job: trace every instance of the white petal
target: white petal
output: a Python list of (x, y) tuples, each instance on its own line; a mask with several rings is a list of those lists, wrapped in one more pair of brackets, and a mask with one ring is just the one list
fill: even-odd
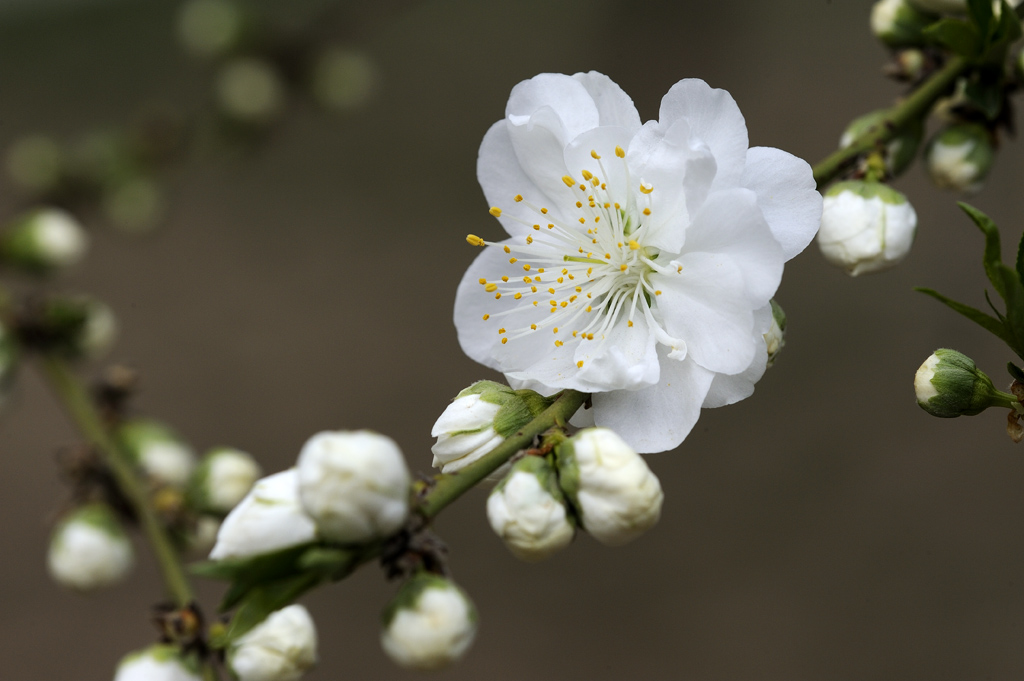
[(710, 386), (714, 374), (689, 359), (682, 361), (667, 360), (667, 348), (659, 347), (662, 367), (659, 384), (636, 391), (620, 391), (593, 394), (594, 419), (597, 426), (610, 428), (620, 435), (625, 441), (640, 453), (653, 453), (673, 449), (683, 441), (698, 419), (701, 407)]
[(713, 89), (700, 79), (684, 79), (673, 86), (662, 100), (659, 116), (661, 124), (670, 124), (681, 118), (688, 122), (693, 136), (703, 141), (711, 149), (718, 167), (715, 183), (716, 188), (738, 186), (743, 175), (748, 145), (748, 137), (744, 119), (732, 96), (725, 90)]
[[(586, 132), (574, 139), (564, 150), (564, 161), (571, 174), (578, 182), (582, 181), (581, 170), (588, 170), (606, 184), (612, 201), (625, 205), (627, 200), (626, 191), (626, 170), (624, 162), (615, 156), (615, 146), (628, 147), (632, 135), (623, 127), (600, 127)], [(590, 151), (596, 151), (602, 157), (600, 161), (593, 158)], [(578, 214), (570, 220), (574, 223)]]
[(578, 343), (573, 358), (576, 362), (583, 361), (583, 366), (578, 369), (577, 379), (593, 386), (590, 390), (605, 390), (618, 389), (633, 390), (658, 383), (659, 365), (654, 334), (649, 331), (646, 319), (636, 314), (633, 327), (629, 327), (624, 317), (600, 339)]
[(784, 151), (766, 147), (756, 147), (748, 150), (742, 185), (757, 193), (757, 202), (775, 237), (782, 246), (785, 259), (789, 260), (804, 249), (812, 240), (820, 225), (822, 209), (822, 197), (817, 191), (810, 166), (804, 161)]
[(628, 130), (632, 136), (641, 126), (641, 120), (632, 100), (622, 89), (607, 76), (595, 71), (586, 73), (578, 73), (572, 76), (584, 86), (592, 97), (598, 109), (599, 115), (599, 125), (604, 126), (620, 126)]
[(765, 373), (768, 356), (766, 344), (763, 335), (771, 325), (772, 319), (771, 306), (768, 305), (755, 312), (755, 317), (753, 337), (751, 341), (755, 349), (753, 361), (743, 372), (734, 375), (716, 374), (703, 404), (704, 409), (724, 406), (738, 402), (753, 394), (755, 385)]
[(519, 127), (540, 110), (547, 109), (555, 116), (545, 115), (539, 118), (536, 124), (545, 127), (556, 137), (563, 147), (571, 140), (583, 132), (601, 124), (598, 108), (593, 96), (579, 80), (567, 75), (546, 73), (517, 84), (513, 89), (506, 107), (506, 117), (514, 126)]
[(454, 312), (454, 320), (460, 345), (465, 353), (474, 360), (491, 368), (498, 369), (499, 365), (494, 356), (494, 346), (501, 341), (497, 329), (501, 327), (495, 320), (482, 320), (483, 314), (492, 314), (501, 309), (493, 294), (487, 294), (479, 283), (480, 277), (492, 281), (503, 274), (512, 275), (513, 271), (507, 257), (500, 248), (485, 247), (467, 270), (460, 283), (456, 293)]

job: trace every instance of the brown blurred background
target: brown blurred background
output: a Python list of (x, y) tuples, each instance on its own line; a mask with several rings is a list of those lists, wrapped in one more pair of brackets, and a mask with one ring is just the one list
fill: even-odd
[[(290, 466), (307, 436), (328, 428), (373, 428), (395, 437), (416, 469), (429, 470), (429, 428), (450, 397), (472, 380), (494, 376), (461, 355), (450, 319), (454, 289), (474, 253), (462, 240), (466, 232), (499, 235), (474, 177), (477, 146), (514, 84), (539, 72), (603, 71), (632, 95), (644, 119), (655, 117), (661, 95), (679, 78), (696, 76), (733, 93), (747, 119), (752, 145), (776, 146), (815, 162), (831, 151), (850, 117), (888, 103), (900, 89), (879, 74), (887, 55), (867, 31), (869, 1), (688, 2), (435, 0), (354, 7), (338, 13), (337, 37), (373, 57), (380, 77), (376, 95), (364, 108), (333, 116), (299, 104), (265, 147), (245, 155), (196, 154), (172, 174), (170, 214), (160, 230), (134, 238), (97, 228), (90, 258), (58, 288), (92, 293), (114, 306), (124, 330), (110, 359), (129, 362), (144, 372), (138, 410), (173, 423), (199, 449), (223, 443), (249, 450), (272, 472)], [(483, 491), (462, 498), (436, 525), (451, 547), (454, 575), (475, 600), (483, 619), (474, 650), (444, 679), (677, 679), (711, 681), (858, 679), (1010, 679), (1024, 676), (1024, 452), (1005, 437), (1001, 412), (946, 422), (926, 416), (914, 403), (911, 381), (916, 368), (936, 346), (964, 350), (1002, 384), (1008, 351), (978, 328), (910, 289), (922, 284), (982, 306), (981, 237), (968, 220), (914, 168), (898, 185), (917, 207), (921, 227), (910, 259), (892, 271), (855, 280), (825, 264), (814, 246), (788, 266), (778, 297), (789, 317), (787, 348), (750, 400), (705, 413), (682, 448), (649, 458), (667, 493), (662, 524), (634, 544), (613, 551), (581, 535), (570, 549), (541, 565), (522, 565), (507, 552), (486, 525)], [(0, 431), (0, 678), (108, 680), (120, 656), (154, 639), (146, 618), (161, 588), (144, 546), (133, 578), (110, 591), (83, 598), (52, 585), (43, 569), (50, 521), (66, 494), (56, 478), (55, 449), (77, 437), (33, 370), (26, 370)], [(0, 148), (28, 132), (68, 137), (121, 124), (149, 100), (198, 109), (209, 96), (210, 75), (175, 43), (175, 1), (30, 3), (0, 2)], [(394, 668), (377, 646), (379, 612), (394, 590), (373, 566), (306, 599), (319, 626), (321, 665), (308, 679), (388, 679), (412, 677)], [(1002, 224), (1006, 242), (1016, 243), (1024, 215), (1019, 145), (1005, 144), (990, 182), (972, 201)], [(19, 207), (12, 193), (0, 193), (0, 218)], [(222, 588), (203, 585), (204, 604), (212, 608)], [(306, 5), (279, 1), (285, 15)]]

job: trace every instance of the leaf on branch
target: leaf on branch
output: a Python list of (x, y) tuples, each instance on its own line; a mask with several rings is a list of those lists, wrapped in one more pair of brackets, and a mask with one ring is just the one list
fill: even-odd
[(993, 21), (994, 17), (994, 10), (991, 0), (968, 0), (967, 4), (970, 17), (972, 22), (977, 28), (979, 36), (985, 41), (990, 37), (995, 26)]
[(1012, 362), (1007, 362), (1007, 368), (1008, 372), (1013, 379), (1017, 381), (1024, 382), (1024, 372)]
[(945, 18), (924, 29), (924, 33), (927, 37), (953, 52), (968, 58), (972, 58), (980, 54), (983, 48), (984, 41), (978, 32), (978, 27), (971, 23), (961, 20), (949, 18)]
[(992, 285), (1002, 298), (1006, 301), (1006, 290), (1002, 274), (999, 270), (1002, 266), (1000, 237), (998, 228), (988, 216), (972, 206), (964, 202), (958, 202), (958, 206), (970, 217), (983, 233), (985, 237), (985, 248), (983, 262), (986, 274)]
[(223, 634), (212, 639), (211, 644), (216, 648), (225, 648), (233, 641), (242, 636), (264, 620), (270, 614), (292, 603), (305, 593), (318, 585), (323, 579), (317, 574), (299, 574), (264, 584), (251, 590), (240, 604)]
[(953, 300), (931, 289), (919, 287), (915, 287), (915, 290), (935, 298), (957, 312), (978, 324), (995, 335), (1008, 344), (1011, 344), (1011, 340), (1004, 325), (997, 319), (979, 310)]

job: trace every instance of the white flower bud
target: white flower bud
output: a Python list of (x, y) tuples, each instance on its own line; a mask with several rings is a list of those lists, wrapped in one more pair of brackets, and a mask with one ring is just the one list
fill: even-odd
[(575, 506), (584, 529), (600, 542), (610, 546), (617, 546), (630, 542), (655, 525), (660, 517), (663, 495), (660, 483), (640, 455), (612, 430), (601, 428), (586, 428), (556, 448), (561, 487)]
[(196, 466), (196, 458), (193, 450), (180, 439), (171, 429), (156, 421), (145, 419), (135, 419), (126, 422), (119, 428), (119, 436), (122, 442), (133, 458), (153, 483), (157, 485), (184, 488)]
[(914, 381), (915, 391), (919, 406), (933, 416), (951, 418), (963, 415), (976, 415), (991, 407), (1020, 407), (1014, 396), (997, 390), (988, 376), (978, 368), (969, 357), (952, 349), (937, 349), (917, 370)]
[(564, 495), (559, 487), (554, 470), (543, 457), (527, 456), (517, 462), (512, 468), (511, 472), (490, 494), (487, 504), (487, 515), (492, 528), (505, 543), (511, 552), (522, 560), (533, 562), (542, 560), (568, 545), (574, 537), (575, 529), (566, 512)]
[(286, 103), (286, 92), (281, 77), (271, 64), (258, 59), (250, 58), (238, 58), (225, 65), (218, 76), (216, 84), (216, 92), (221, 111), (229, 118), (245, 124), (262, 125), (270, 123), (279, 116)]
[(85, 310), (85, 320), (78, 341), (78, 350), (81, 355), (88, 358), (96, 358), (105, 354), (112, 346), (117, 336), (118, 329), (117, 320), (111, 308), (100, 300), (80, 298)]
[(491, 381), (479, 381), (459, 393), (434, 424), (430, 434), (438, 439), (432, 447), (433, 459), (432, 465), (445, 473), (453, 473), (476, 461), (499, 445), (549, 405), (550, 401), (529, 390), (514, 390), (507, 386)]
[(316, 537), (316, 525), (303, 509), (298, 499), (298, 472), (294, 468), (264, 478), (256, 483), (252, 490), (226, 517), (217, 536), (217, 542), (209, 556), (211, 560), (237, 559), (263, 554), (314, 541)]
[(924, 28), (936, 21), (938, 17), (921, 11), (906, 0), (879, 0), (872, 8), (870, 20), (872, 32), (883, 42), (892, 47), (925, 45), (925, 38), (922, 32)]
[(442, 668), (461, 658), (469, 648), (475, 636), (477, 618), (473, 604), (462, 590), (449, 580), (434, 575), (420, 574), (407, 581), (383, 614), (381, 641), (383, 649), (392, 660), (403, 667), (422, 671)]
[(78, 221), (67, 212), (53, 208), (44, 208), (29, 212), (16, 219), (6, 232), (0, 238), (0, 258), (12, 265), (34, 272), (44, 273), (68, 267), (80, 261), (85, 255), (88, 245), (88, 236)]
[(123, 658), (117, 669), (114, 681), (203, 681), (195, 662), (184, 658), (175, 646), (160, 644), (132, 653)]
[(305, 607), (295, 604), (272, 613), (261, 623), (232, 643), (228, 655), (229, 666), (239, 681), (295, 681), (317, 663), (317, 634), (313, 620)]
[(883, 270), (898, 263), (908, 254), (916, 232), (917, 218), (915, 211), (904, 195), (880, 183), (860, 181), (847, 181), (835, 184), (825, 194), (821, 224), (817, 239), (819, 247), (827, 261), (844, 269), (852, 276)]
[(109, 586), (122, 580), (128, 575), (134, 565), (134, 555), (131, 543), (113, 512), (103, 504), (91, 504), (77, 509), (63, 519), (54, 531), (48, 553), (48, 568), (53, 579), (64, 586), (83, 591)]
[(241, 36), (243, 25), (242, 13), (239, 6), (229, 0), (190, 0), (181, 7), (178, 19), (178, 33), (184, 47), (190, 52), (201, 57), (211, 57), (223, 54), (235, 46)]
[(203, 458), (193, 476), (190, 485), (190, 500), (198, 510), (214, 513), (225, 514), (235, 507), (249, 492), (262, 473), (258, 464), (249, 454), (233, 448), (221, 447), (209, 451)]
[(962, 123), (948, 126), (931, 139), (925, 151), (925, 158), (929, 174), (935, 185), (944, 189), (972, 193), (980, 189), (994, 162), (995, 152), (991, 136), (984, 127), (971, 123)]
[(323, 106), (338, 110), (354, 109), (365, 105), (369, 100), (377, 84), (377, 68), (369, 56), (361, 52), (336, 47), (327, 49), (319, 58), (314, 68), (311, 85), (314, 96)]
[(767, 367), (771, 367), (785, 344), (784, 336), (787, 322), (785, 313), (779, 304), (773, 299), (770, 300), (773, 318), (772, 324), (768, 332), (764, 334), (768, 356)]
[[(911, 4), (923, 11), (939, 14), (965, 14), (968, 10), (967, 0), (910, 0)], [(994, 15), (998, 18), (1001, 12), (1001, 0), (993, 0), (993, 7)], [(1020, 4), (1021, 0), (1009, 0), (1010, 6), (1016, 6)]]
[(408, 514), (411, 477), (400, 449), (390, 438), (370, 431), (320, 432), (308, 440), (301, 450), (297, 465), (301, 504), (315, 521), (323, 538), (342, 543), (359, 543), (387, 537), (396, 532), (403, 525)]

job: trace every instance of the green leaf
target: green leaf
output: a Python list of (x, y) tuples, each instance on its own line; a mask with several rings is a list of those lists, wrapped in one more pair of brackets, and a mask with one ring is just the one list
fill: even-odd
[(1007, 362), (1007, 368), (1008, 372), (1013, 379), (1017, 381), (1024, 382), (1024, 372), (1012, 362)]
[(973, 23), (978, 28), (978, 33), (984, 43), (990, 37), (994, 26), (993, 21), (993, 6), (991, 0), (968, 0), (968, 10)]
[(1020, 281), (1024, 282), (1024, 233), (1022, 233), (1022, 237), (1019, 243), (1015, 268)]
[(945, 18), (924, 29), (924, 34), (931, 39), (950, 50), (967, 58), (973, 58), (981, 52), (984, 43), (982, 37), (978, 33), (978, 28), (973, 24), (965, 21), (949, 18)]
[(1000, 73), (997, 78), (974, 78), (969, 81), (964, 91), (965, 96), (975, 108), (985, 116), (987, 120), (994, 121), (999, 117), (1003, 109), (1004, 95), (1004, 84)]
[(1002, 0), (1001, 12), (998, 24), (994, 32), (994, 42), (1008, 45), (1019, 39), (1023, 33), (1020, 19), (1018, 18), (1013, 6), (1005, 0)]
[(1024, 360), (1024, 290), (1016, 270), (1001, 264), (999, 266), (1006, 292), (1005, 298), (1006, 302), (1006, 318), (1003, 326), (1010, 337), (1007, 342), (1011, 349)]
[(981, 311), (946, 297), (931, 289), (916, 287), (915, 290), (935, 298), (957, 312), (978, 324), (998, 337), (1012, 347), (1012, 339), (1003, 324), (997, 319), (992, 317)]
[(232, 618), (223, 635), (210, 641), (214, 648), (224, 648), (259, 624), (270, 614), (292, 603), (305, 593), (318, 585), (323, 579), (317, 574), (301, 574), (261, 585), (250, 592), (241, 603)]
[(302, 571), (299, 566), (302, 556), (317, 545), (307, 543), (273, 552), (245, 558), (206, 562), (190, 566), (191, 572), (205, 577), (230, 581), (231, 585), (221, 601), (220, 610), (227, 611), (247, 596), (250, 591), (261, 584), (297, 574)]
[(1005, 323), (1005, 318), (1001, 312), (996, 308), (991, 299), (987, 289), (983, 292), (987, 303), (997, 319), (1002, 323)]
[(986, 215), (972, 206), (964, 202), (958, 202), (958, 206), (970, 217), (984, 234), (986, 242), (983, 262), (987, 277), (1001, 297), (1006, 300), (1006, 293), (1002, 275), (999, 269), (1002, 267), (1000, 238), (998, 228), (992, 220)]

